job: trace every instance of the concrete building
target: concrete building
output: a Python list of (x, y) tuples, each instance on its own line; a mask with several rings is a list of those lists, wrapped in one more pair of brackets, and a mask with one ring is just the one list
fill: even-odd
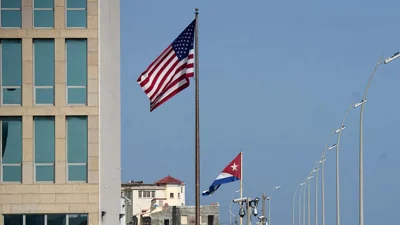
[[(142, 225), (195, 225), (195, 206), (169, 206), (162, 211), (151, 214), (150, 218), (145, 221), (147, 222)], [(219, 216), (219, 207), (215, 205), (210, 205), (208, 206), (201, 206), (200, 211), (200, 225), (220, 225)]]
[(120, 182), (120, 9), (119, 0), (0, 0), (0, 139), (1, 152), (0, 159), (0, 224), (5, 225), (53, 224), (74, 225), (113, 225), (118, 224), (121, 204)]
[(142, 181), (131, 181), (127, 183), (123, 183), (121, 186), (121, 190), (126, 198), (130, 200), (131, 204), (127, 205), (126, 210), (126, 220), (127, 224), (140, 225), (148, 217), (153, 213), (161, 211), (166, 207), (171, 206), (185, 206), (185, 183), (171, 176), (168, 176), (154, 183), (147, 184)]

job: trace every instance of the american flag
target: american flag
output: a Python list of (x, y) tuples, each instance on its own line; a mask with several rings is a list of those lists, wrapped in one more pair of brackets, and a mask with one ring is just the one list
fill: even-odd
[(139, 77), (137, 81), (150, 100), (150, 111), (152, 111), (187, 87), (189, 86), (189, 78), (194, 77), (194, 34), (196, 21), (195, 20), (185, 28), (185, 29), (162, 53), (156, 60), (151, 63), (148, 67)]

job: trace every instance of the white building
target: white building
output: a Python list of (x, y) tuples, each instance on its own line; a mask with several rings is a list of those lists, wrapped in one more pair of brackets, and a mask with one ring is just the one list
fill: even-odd
[(119, 223), (120, 205), (121, 149), (120, 72), (120, 0), (0, 0), (0, 145), (2, 149), (0, 156), (0, 225), (45, 225), (56, 224), (115, 225)]
[(150, 214), (161, 211), (168, 206), (185, 206), (185, 183), (171, 176), (168, 176), (154, 183), (148, 184), (142, 182), (144, 181), (131, 181), (127, 183), (123, 183), (121, 186), (124, 197), (130, 200), (131, 204), (126, 204), (126, 223), (136, 225), (146, 225), (147, 218), (150, 218)]

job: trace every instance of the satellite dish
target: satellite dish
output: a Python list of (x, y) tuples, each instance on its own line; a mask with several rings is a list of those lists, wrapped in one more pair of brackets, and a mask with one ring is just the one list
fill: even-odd
[(156, 208), (159, 206), (156, 202), (153, 206)]

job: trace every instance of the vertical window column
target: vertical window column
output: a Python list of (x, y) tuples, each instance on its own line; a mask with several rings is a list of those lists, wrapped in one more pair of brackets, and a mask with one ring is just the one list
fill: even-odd
[(66, 116), (66, 131), (67, 147), (67, 173), (68, 181), (77, 182), (87, 182), (87, 172), (88, 150), (88, 129), (87, 116)]
[(21, 28), (22, 21), (21, 6), (21, 1), (23, 0), (0, 0), (0, 27), (5, 28)]
[(66, 0), (66, 27), (69, 28), (86, 28), (87, 26), (87, 1), (85, 0)]
[(54, 39), (34, 39), (33, 42), (34, 60), (34, 99), (35, 105), (54, 105), (54, 94), (55, 72), (55, 50)]
[(34, 158), (35, 182), (54, 182), (55, 172), (54, 173), (55, 153), (55, 118), (53, 117), (38, 116), (33, 118), (34, 120)]
[(66, 91), (66, 99), (67, 105), (86, 105), (87, 101), (87, 39), (66, 39), (66, 74), (67, 78)]
[(22, 76), (22, 39), (2, 39), (0, 43), (0, 95), (1, 105), (21, 105), (22, 100), (21, 96)]
[(0, 144), (1, 148), (0, 161), (0, 173), (1, 182), (22, 182), (22, 117), (0, 117)]
[(33, 3), (34, 8), (33, 13), (34, 28), (53, 28), (54, 26), (54, 0), (33, 0), (34, 5)]

